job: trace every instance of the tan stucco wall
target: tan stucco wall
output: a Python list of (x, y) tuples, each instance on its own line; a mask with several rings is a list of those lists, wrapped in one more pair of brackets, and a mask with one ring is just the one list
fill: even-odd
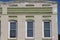
[(35, 40), (42, 40), (42, 15), (35, 15), (35, 19), (34, 17), (35, 23)]
[[(16, 15), (17, 17), (17, 25), (18, 23), (17, 28), (17, 36), (16, 40), (29, 40), (25, 38), (25, 30), (26, 32), (25, 27), (26, 16), (28, 16), (28, 14), (24, 14), (26, 15)], [(34, 39), (31, 40), (44, 40), (42, 37), (42, 26), (43, 14), (39, 15), (32, 14), (32, 16), (34, 16), (33, 20), (34, 18)], [(1, 40), (8, 40), (8, 22), (9, 18), (8, 15), (1, 15)], [(58, 28), (57, 30), (58, 26), (57, 19), (57, 15), (53, 15), (53, 13), (50, 18), (52, 21), (52, 38), (50, 39), (54, 40), (58, 40)], [(44, 19), (45, 19), (45, 18), (44, 17)], [(48, 18), (47, 17), (47, 19), (48, 19)], [(48, 39), (47, 38), (47, 40), (48, 40)]]
[(25, 16), (23, 15), (18, 15), (18, 29), (17, 40), (25, 40)]
[(1, 15), (1, 40), (7, 40), (8, 38), (8, 15)]
[(52, 40), (58, 40), (58, 16), (56, 15), (52, 15)]

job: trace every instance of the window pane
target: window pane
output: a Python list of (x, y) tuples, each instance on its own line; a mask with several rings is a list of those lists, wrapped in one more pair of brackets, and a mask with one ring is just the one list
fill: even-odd
[(33, 22), (27, 22), (27, 30), (33, 30)]
[(10, 22), (10, 29), (16, 29), (16, 22)]
[(50, 28), (50, 22), (44, 22), (44, 28)]
[(45, 30), (44, 33), (45, 34), (44, 37), (50, 37), (50, 30)]
[(50, 22), (44, 22), (44, 37), (50, 37)]
[(29, 27), (26, 28), (32, 28), (33, 26), (33, 22), (27, 22), (27, 26)]
[(44, 22), (44, 30), (50, 30), (50, 22)]
[(27, 37), (33, 37), (33, 21), (31, 22), (27, 22)]
[(17, 24), (16, 26), (16, 21), (11, 21), (10, 24), (10, 36), (11, 38), (15, 38), (16, 36), (16, 28)]
[(32, 30), (28, 30), (27, 33), (27, 37), (33, 37), (33, 31)]
[(16, 30), (10, 30), (10, 37), (14, 38), (15, 36), (16, 38)]

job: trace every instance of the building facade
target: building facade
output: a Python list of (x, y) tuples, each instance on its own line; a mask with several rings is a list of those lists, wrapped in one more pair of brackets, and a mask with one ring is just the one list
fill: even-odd
[(57, 2), (56, 2), (42, 1), (40, 2), (25, 2), (17, 3), (13, 2), (15, 3), (9, 2), (10, 3), (6, 2), (8, 3), (2, 3), (1, 1), (0, 6), (0, 39), (3, 40), (58, 40), (58, 23), (57, 10)]

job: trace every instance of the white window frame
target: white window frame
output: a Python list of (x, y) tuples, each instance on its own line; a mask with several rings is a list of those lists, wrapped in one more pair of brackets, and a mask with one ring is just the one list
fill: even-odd
[[(48, 39), (52, 38), (52, 23), (51, 22), (46, 20), (47, 21), (43, 21), (42, 24), (42, 37), (45, 38), (50, 38)], [(50, 22), (50, 37), (44, 37), (44, 22)]]
[(25, 23), (25, 38), (30, 39), (34, 39), (34, 21), (33, 24), (33, 37), (27, 37), (27, 20)]
[(11, 38), (10, 35), (10, 22), (15, 22), (13, 21), (9, 21), (8, 24), (8, 39), (16, 39), (16, 36), (15, 38)]

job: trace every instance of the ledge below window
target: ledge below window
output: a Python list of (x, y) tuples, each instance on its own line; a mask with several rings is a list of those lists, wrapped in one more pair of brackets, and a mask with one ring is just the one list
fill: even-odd
[(27, 38), (24, 40), (34, 40), (34, 38)]
[(9, 40), (16, 40), (16, 38), (9, 38)]
[(34, 39), (34, 37), (26, 37), (26, 39)]
[(44, 37), (43, 40), (52, 40), (52, 37)]
[(7, 39), (10, 40), (17, 40), (15, 39)]

